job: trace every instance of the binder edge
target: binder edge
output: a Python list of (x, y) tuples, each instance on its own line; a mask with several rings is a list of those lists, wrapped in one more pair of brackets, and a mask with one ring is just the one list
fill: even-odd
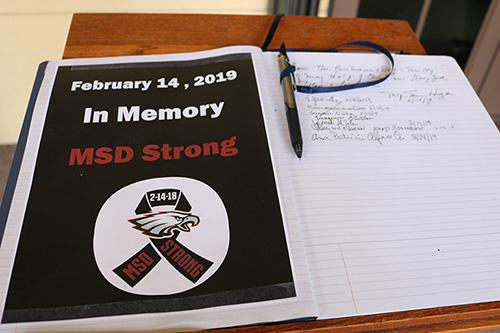
[(27, 141), (28, 134), (33, 114), (34, 108), (41, 86), (43, 80), (45, 76), (45, 70), (49, 62), (44, 60), (38, 67), (28, 105), (19, 136), (9, 174), (5, 188), (2, 202), (0, 206), (0, 238), (2, 240), (5, 229), (7, 220), (12, 202), (13, 197), (19, 174)]

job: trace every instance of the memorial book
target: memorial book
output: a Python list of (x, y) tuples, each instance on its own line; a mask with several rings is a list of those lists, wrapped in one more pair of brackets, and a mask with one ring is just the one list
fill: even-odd
[(289, 52), (298, 84), (309, 86), (338, 86), (374, 80), (393, 70), (388, 80), (371, 87), (331, 93), (295, 94), (304, 142), (302, 159), (296, 157), (290, 145), (276, 52), (263, 52), (256, 47), (240, 46), (195, 53), (50, 61), (40, 66), (2, 204), (0, 220), (4, 225), (0, 272), (1, 331), (87, 331), (192, 330), (274, 322), (331, 318), (499, 300), (500, 284), (496, 277), (500, 262), (499, 234), (500, 198), (500, 134), (456, 62), (447, 56), (394, 55), (394, 69), (382, 54)]

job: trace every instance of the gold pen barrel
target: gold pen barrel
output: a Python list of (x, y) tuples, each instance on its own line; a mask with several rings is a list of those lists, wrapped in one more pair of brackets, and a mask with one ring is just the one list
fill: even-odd
[[(296, 108), (295, 98), (294, 93), (294, 89), (293, 84), (291, 79), (291, 75), (286, 75), (282, 80), (281, 84), (282, 86), (285, 103), (289, 108)], [(281, 54), (280, 54), (278, 58), (279, 65), (280, 71), (281, 72), (283, 71), (290, 66), (285, 56)]]

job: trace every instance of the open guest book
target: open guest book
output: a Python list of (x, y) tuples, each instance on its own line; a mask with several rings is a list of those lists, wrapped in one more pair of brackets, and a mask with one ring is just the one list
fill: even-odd
[[(40, 67), (15, 156), (0, 215), (4, 227), (0, 271), (1, 330), (18, 332), (55, 331), (82, 331), (191, 330), (284, 321), (324, 319), (500, 300), (500, 134), (457, 64), (451, 57), (395, 55), (393, 72), (386, 82), (370, 87), (333, 93), (295, 94), (304, 141), (302, 157), (299, 161), (290, 145), (276, 52), (261, 52), (259, 48), (242, 46), (188, 54), (64, 60), (45, 63)], [(384, 54), (364, 54), (289, 52), (298, 84), (309, 86), (337, 86), (373, 80), (387, 74), (391, 67)]]

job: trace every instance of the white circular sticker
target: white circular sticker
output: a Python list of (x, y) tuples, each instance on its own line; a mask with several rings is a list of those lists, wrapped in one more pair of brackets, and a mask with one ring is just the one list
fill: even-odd
[(179, 293), (193, 288), (210, 278), (218, 269), (224, 260), (229, 246), (229, 226), (227, 212), (219, 195), (209, 186), (197, 180), (178, 177), (168, 177), (145, 180), (129, 185), (117, 191), (104, 203), (97, 217), (94, 235), (94, 255), (99, 270), (109, 283), (126, 292), (141, 295), (169, 295)]

